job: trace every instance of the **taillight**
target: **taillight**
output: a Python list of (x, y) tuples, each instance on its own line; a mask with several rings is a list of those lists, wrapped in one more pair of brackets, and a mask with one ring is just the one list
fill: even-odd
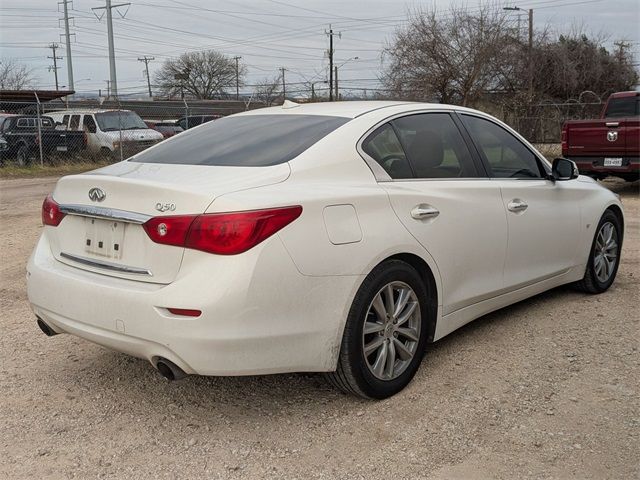
[(53, 200), (52, 196), (48, 195), (45, 199), (42, 206), (42, 221), (43, 225), (58, 226), (64, 217), (66, 215), (60, 211), (59, 204)]
[(221, 255), (233, 255), (245, 252), (263, 241), (299, 217), (302, 211), (301, 205), (277, 208), (229, 213), (204, 214), (196, 216), (174, 216), (156, 217), (147, 221), (143, 226), (150, 238), (157, 243), (179, 246)]
[(186, 215), (182, 216), (173, 216), (155, 217), (150, 219), (142, 225), (152, 241), (162, 244), (178, 246), (185, 246), (185, 241), (190, 227), (197, 215)]
[(561, 148), (562, 154), (563, 156), (567, 155), (568, 151), (568, 127), (566, 123), (564, 123), (562, 128), (561, 135)]

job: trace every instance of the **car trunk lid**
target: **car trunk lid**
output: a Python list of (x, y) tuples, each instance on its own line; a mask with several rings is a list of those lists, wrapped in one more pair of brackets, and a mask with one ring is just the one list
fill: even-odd
[(149, 238), (142, 225), (148, 218), (165, 215), (190, 215), (203, 213), (216, 197), (232, 192), (282, 182), (288, 178), (290, 171), (288, 163), (267, 167), (224, 167), (121, 162), (114, 165), (85, 174), (63, 177), (56, 186), (53, 197), (67, 215), (57, 227), (47, 227), (47, 233), (55, 258), (64, 263), (101, 274), (141, 281), (166, 284), (174, 280), (179, 270), (184, 248), (158, 244)]

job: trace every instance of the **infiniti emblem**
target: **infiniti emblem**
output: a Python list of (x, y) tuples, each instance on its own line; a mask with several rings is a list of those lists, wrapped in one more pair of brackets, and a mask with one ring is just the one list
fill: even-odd
[(101, 189), (96, 187), (89, 189), (88, 195), (90, 199), (91, 200), (95, 202), (102, 202), (106, 197), (106, 193)]

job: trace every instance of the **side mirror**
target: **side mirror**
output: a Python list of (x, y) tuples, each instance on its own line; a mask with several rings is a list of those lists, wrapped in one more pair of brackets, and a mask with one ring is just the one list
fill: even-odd
[(579, 177), (579, 171), (577, 165), (572, 161), (568, 159), (562, 158), (557, 158), (553, 160), (552, 169), (552, 176), (554, 181), (565, 181), (574, 179)]

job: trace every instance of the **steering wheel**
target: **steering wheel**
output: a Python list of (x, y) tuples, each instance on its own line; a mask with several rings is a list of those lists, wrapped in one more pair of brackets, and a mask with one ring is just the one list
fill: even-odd
[(524, 176), (532, 178), (536, 178), (538, 177), (535, 173), (530, 170), (526, 168), (524, 168), (518, 170), (509, 176), (511, 179), (511, 177)]

